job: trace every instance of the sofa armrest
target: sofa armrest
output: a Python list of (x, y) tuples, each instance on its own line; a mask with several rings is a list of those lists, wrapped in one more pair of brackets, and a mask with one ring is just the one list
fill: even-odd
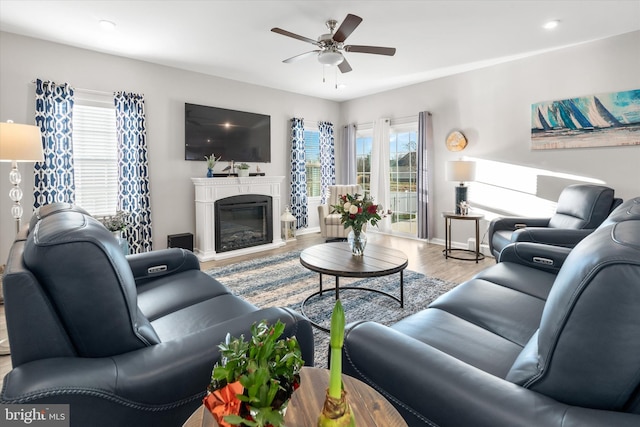
[(628, 426), (637, 425), (640, 416), (618, 412), (594, 410), (569, 406), (480, 370), (430, 346), (387, 327), (373, 322), (362, 322), (347, 326), (343, 355), (343, 372), (357, 378), (373, 387), (393, 403), (410, 426), (420, 425), (493, 427), (498, 426), (601, 426), (605, 425)]
[(326, 229), (325, 218), (329, 215), (330, 211), (330, 208), (328, 204), (322, 204), (317, 206), (319, 218), (319, 224), (321, 232), (321, 236), (325, 237), (326, 235)]
[(160, 277), (166, 276), (189, 270), (200, 270), (200, 264), (197, 258), (192, 252), (178, 248), (171, 248), (138, 254), (128, 255), (127, 258), (137, 286)]
[(594, 229), (561, 229), (549, 228), (528, 227), (515, 230), (511, 238), (512, 242), (529, 242), (560, 246), (571, 248), (577, 244), (583, 239), (594, 231)]
[(515, 217), (502, 217), (494, 219), (490, 223), (490, 229), (489, 234), (492, 234), (492, 231), (507, 230), (515, 230), (526, 227), (547, 227), (551, 218), (537, 218)]
[(529, 267), (557, 274), (570, 252), (571, 248), (535, 243), (525, 242), (518, 242), (507, 245), (500, 254), (498, 262), (510, 262), (520, 264)]

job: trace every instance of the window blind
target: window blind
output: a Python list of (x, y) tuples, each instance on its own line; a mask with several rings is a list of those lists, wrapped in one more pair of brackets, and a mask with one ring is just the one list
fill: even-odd
[(104, 106), (84, 105), (75, 103), (73, 113), (73, 137), (76, 192), (76, 203), (95, 216), (105, 216), (115, 214), (117, 208), (118, 186), (118, 162), (115, 111), (114, 106)]

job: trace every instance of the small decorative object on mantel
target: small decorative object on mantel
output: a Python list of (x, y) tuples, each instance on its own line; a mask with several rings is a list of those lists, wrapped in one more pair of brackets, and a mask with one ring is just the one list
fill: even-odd
[(213, 170), (215, 166), (215, 165), (221, 158), (221, 156), (220, 156), (216, 158), (214, 153), (213, 155), (213, 152), (209, 157), (205, 156), (204, 156), (207, 162), (207, 166), (208, 170), (207, 175), (208, 178), (214, 177), (214, 173)]
[(99, 217), (97, 219), (113, 234), (117, 241), (123, 253), (127, 255), (129, 251), (128, 248), (128, 244), (127, 239), (122, 235), (126, 230), (128, 223), (129, 213), (124, 211), (116, 211), (116, 215)]
[(382, 219), (379, 212), (383, 211), (382, 205), (373, 204), (373, 199), (369, 196), (345, 194), (347, 195), (340, 195), (340, 203), (337, 205), (331, 205), (332, 213), (337, 213), (341, 215), (341, 222), (345, 229), (351, 227), (347, 239), (353, 255), (363, 256), (367, 241), (367, 237), (362, 228), (369, 222), (372, 226), (376, 226), (378, 221)]
[(247, 343), (242, 335), (238, 338), (232, 338), (228, 334), (225, 342), (219, 345), (221, 361), (214, 366), (207, 396), (202, 401), (221, 427), (228, 427), (245, 425), (255, 427), (279, 427), (284, 425), (284, 417), (288, 403), (293, 393), (300, 386), (300, 371), (304, 363), (302, 359), (300, 347), (295, 337), (279, 339), (286, 326), (278, 320), (272, 327), (263, 321), (251, 326), (252, 337)]
[(235, 166), (237, 170), (238, 177), (248, 177), (249, 175), (249, 170), (250, 166), (246, 163), (242, 163), (240, 164)]
[(286, 241), (291, 241), (296, 239), (296, 217), (292, 215), (290, 211), (289, 206), (285, 206), (285, 212), (281, 215), (282, 228), (281, 238)]
[(355, 427), (355, 418), (347, 399), (346, 392), (342, 386), (342, 350), (344, 338), (345, 316), (340, 300), (337, 298), (332, 314), (330, 332), (330, 378), (325, 400), (322, 411), (318, 419), (317, 427)]

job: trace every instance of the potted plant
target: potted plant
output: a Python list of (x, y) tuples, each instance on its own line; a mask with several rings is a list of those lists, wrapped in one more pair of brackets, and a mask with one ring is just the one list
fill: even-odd
[(278, 320), (272, 327), (263, 321), (251, 326), (251, 339), (247, 342), (242, 334), (239, 338), (232, 338), (228, 334), (225, 342), (219, 345), (222, 360), (214, 366), (207, 395), (204, 400), (204, 404), (214, 417), (220, 426), (224, 427), (245, 425), (255, 427), (280, 426), (284, 425), (284, 412), (293, 393), (300, 385), (300, 370), (304, 363), (301, 356), (300, 346), (295, 337), (279, 339), (286, 326)]
[(208, 172), (207, 173), (207, 177), (212, 177), (214, 176), (213, 171), (215, 165), (221, 158), (221, 156), (220, 156), (216, 158), (214, 153), (213, 155), (213, 153), (209, 156), (204, 156), (207, 163)]
[(250, 166), (246, 163), (242, 163), (238, 165), (236, 165), (237, 171), (239, 177), (245, 177), (249, 176), (249, 170)]
[(123, 233), (127, 227), (130, 214), (126, 211), (118, 210), (115, 215), (99, 217), (97, 218), (115, 237), (123, 253), (127, 255), (129, 251), (127, 239), (123, 235)]
[(347, 400), (346, 392), (343, 387), (342, 380), (342, 351), (344, 340), (345, 316), (343, 308), (338, 298), (335, 303), (331, 318), (330, 339), (330, 379), (322, 411), (318, 419), (317, 427), (355, 427), (355, 418), (350, 405)]

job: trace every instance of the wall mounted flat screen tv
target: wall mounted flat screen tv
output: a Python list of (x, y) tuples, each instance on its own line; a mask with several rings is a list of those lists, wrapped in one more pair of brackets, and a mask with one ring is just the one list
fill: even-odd
[(266, 115), (185, 103), (185, 160), (205, 160), (205, 156), (213, 154), (217, 157), (221, 156), (221, 162), (233, 161), (238, 162), (255, 162), (266, 163), (270, 162), (271, 147), (270, 140), (270, 116)]

